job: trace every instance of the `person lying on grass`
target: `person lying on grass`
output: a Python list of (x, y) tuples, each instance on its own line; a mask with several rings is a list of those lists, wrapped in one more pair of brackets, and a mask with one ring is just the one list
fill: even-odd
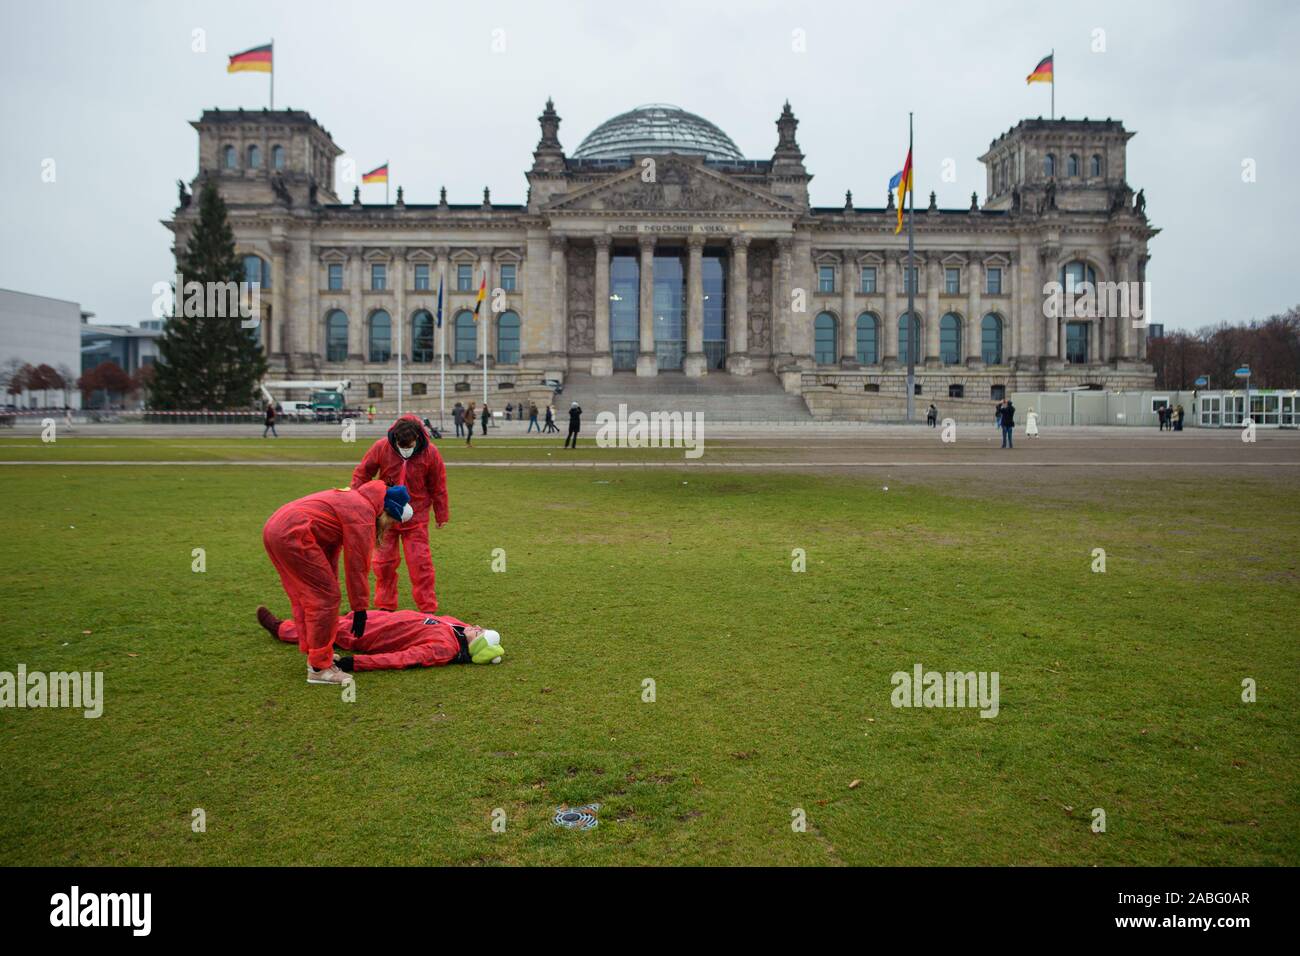
[(298, 646), (308, 656), (307, 683), (345, 685), (353, 679), (333, 663), (334, 631), (341, 603), (338, 569), (339, 553), (343, 553), (348, 598), (352, 612), (351, 631), (357, 638), (364, 634), (370, 595), (369, 578), (372, 551), (384, 546), (386, 534), (414, 516), (407, 488), (400, 486), (386, 487), (383, 481), (373, 480), (353, 489), (328, 489), (285, 504), (268, 519), (263, 530), (263, 543), (290, 601)]
[[(367, 612), (364, 633), (359, 635), (354, 634), (352, 613), (337, 618), (334, 645), (353, 654), (350, 658), (334, 654), (335, 665), (343, 672), (440, 666), (456, 663), (493, 664), (500, 663), (504, 654), (497, 631), (466, 623), (447, 615), (436, 616), (413, 610), (388, 611), (373, 609)], [(298, 628), (293, 620), (280, 620), (263, 605), (256, 610), (259, 624), (279, 640), (290, 643), (299, 642)]]

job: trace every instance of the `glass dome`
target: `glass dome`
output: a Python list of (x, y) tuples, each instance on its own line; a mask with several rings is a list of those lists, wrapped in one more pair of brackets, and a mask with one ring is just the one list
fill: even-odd
[(700, 155), (713, 160), (744, 160), (743, 156), (732, 140), (716, 126), (703, 118), (670, 104), (645, 104), (605, 121), (586, 137), (572, 156), (578, 159), (630, 159), (633, 154), (674, 153)]

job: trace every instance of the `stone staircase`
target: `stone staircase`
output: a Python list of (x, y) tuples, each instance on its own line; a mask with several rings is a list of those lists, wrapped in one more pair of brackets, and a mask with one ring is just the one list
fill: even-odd
[(758, 372), (750, 376), (734, 376), (721, 371), (697, 378), (678, 372), (665, 372), (653, 377), (639, 377), (632, 373), (616, 373), (611, 376), (593, 376), (575, 371), (566, 376), (563, 393), (554, 401), (560, 417), (573, 400), (583, 407), (584, 421), (594, 420), (596, 414), (605, 411), (617, 414), (620, 404), (627, 404), (629, 412), (702, 412), (706, 422), (807, 422), (813, 419), (802, 397), (785, 392), (777, 376), (770, 372)]

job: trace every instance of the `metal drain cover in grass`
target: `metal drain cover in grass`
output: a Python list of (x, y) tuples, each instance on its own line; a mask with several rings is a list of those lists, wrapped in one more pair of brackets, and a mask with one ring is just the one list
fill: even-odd
[(553, 824), (561, 828), (586, 830), (594, 828), (599, 824), (595, 814), (600, 808), (600, 804), (595, 803), (579, 807), (558, 809), (553, 817)]

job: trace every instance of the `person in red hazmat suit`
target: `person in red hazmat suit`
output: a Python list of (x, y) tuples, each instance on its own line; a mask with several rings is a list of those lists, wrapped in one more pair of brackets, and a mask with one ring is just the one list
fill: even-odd
[(299, 648), (308, 655), (308, 684), (347, 684), (352, 677), (334, 664), (333, 648), (341, 598), (338, 576), (338, 552), (343, 551), (347, 591), (352, 614), (350, 626), (353, 636), (365, 635), (369, 602), (369, 573), (372, 551), (413, 515), (409, 492), (402, 486), (389, 488), (381, 481), (370, 481), (355, 489), (333, 489), (313, 494), (281, 506), (266, 522), (263, 533), (264, 546), (290, 600)]
[[(345, 672), (439, 666), (456, 663), (500, 663), (504, 654), (499, 633), (445, 615), (435, 616), (413, 610), (385, 611), (376, 609), (368, 612), (364, 633), (359, 636), (353, 633), (354, 613), (340, 616), (335, 623), (335, 647), (352, 652), (353, 656), (335, 656), (336, 665)], [(262, 605), (257, 610), (258, 623), (279, 640), (291, 643), (299, 641), (298, 625), (294, 620), (280, 620)]]
[(397, 569), (400, 559), (399, 549), (404, 554), (415, 607), (427, 612), (435, 612), (438, 606), (435, 590), (435, 571), (430, 552), (428, 523), (431, 508), (439, 529), (449, 520), (445, 465), (440, 454), (430, 442), (418, 418), (413, 415), (404, 415), (393, 424), (386, 436), (373, 444), (353, 472), (351, 485), (355, 490), (376, 477), (389, 486), (402, 485), (410, 492), (413, 518), (386, 538), (376, 551), (373, 562), (375, 577), (374, 605), (376, 609), (397, 610)]

